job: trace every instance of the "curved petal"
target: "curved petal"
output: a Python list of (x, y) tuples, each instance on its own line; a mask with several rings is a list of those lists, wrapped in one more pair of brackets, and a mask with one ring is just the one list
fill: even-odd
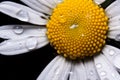
[(119, 72), (120, 72), (120, 49), (114, 47), (109, 45), (106, 45), (104, 49), (103, 50), (102, 49), (103, 53), (108, 60), (116, 67)]
[(31, 37), (27, 38), (19, 40), (7, 40), (1, 43), (0, 46), (0, 54), (7, 55), (15, 55), (28, 52), (32, 50), (34, 50), (42, 47), (48, 44), (48, 40), (44, 37)]
[(54, 7), (55, 9), (56, 4), (54, 0), (37, 0), (38, 2), (47, 6), (53, 9)]
[(37, 0), (21, 0), (21, 1), (30, 7), (37, 11), (45, 13), (50, 15), (52, 13), (52, 9), (51, 9), (48, 7), (38, 2), (40, 1)]
[(100, 79), (96, 70), (96, 69), (93, 59), (85, 59), (84, 63), (86, 70), (88, 80), (100, 80)]
[(109, 25), (109, 30), (108, 37), (111, 38), (116, 39), (114, 40), (120, 41), (120, 31), (119, 33), (120, 29), (120, 15), (116, 16), (112, 18), (110, 18), (109, 23), (108, 27)]
[(67, 80), (68, 78), (69, 73), (71, 68), (71, 63), (61, 56), (58, 56), (50, 62), (40, 75), (37, 79), (38, 80)]
[(1, 26), (0, 29), (0, 37), (6, 39), (14, 39), (12, 40), (18, 39), (22, 39), (35, 36), (38, 37), (46, 37), (46, 28), (41, 26), (26, 25), (3, 25), (5, 26)]
[(118, 29), (119, 30), (109, 31), (108, 36), (108, 37), (116, 40), (116, 41), (120, 41), (120, 30)]
[(64, 0), (36, 0), (39, 2), (42, 4), (43, 4), (53, 9), (54, 8), (55, 8), (57, 4), (62, 2)]
[(101, 80), (120, 80), (120, 76), (118, 72), (116, 71), (114, 66), (106, 59), (104, 55), (100, 54), (101, 55), (94, 56), (94, 60), (97, 71)]
[(101, 4), (106, 1), (104, 0), (95, 0), (93, 1), (97, 4)]
[(0, 43), (0, 54), (7, 55), (14, 55), (23, 53), (28, 52), (32, 50), (40, 48), (48, 44), (49, 41), (48, 40), (45, 34), (46, 30), (47, 29), (41, 29), (37, 27), (33, 26), (32, 28), (32, 26), (28, 27), (30, 26), (25, 26), (21, 25), (19, 29), (19, 27), (17, 24), (17, 28), (13, 28), (15, 27), (12, 25), (10, 26), (4, 26), (0, 27), (0, 37), (3, 38), (7, 38), (8, 40), (3, 41), (5, 42)]
[(119, 6), (120, 1), (119, 0), (115, 0), (117, 1), (114, 1), (111, 5), (106, 8), (106, 11), (109, 18), (109, 22), (108, 27), (109, 25), (109, 30), (108, 37), (114, 39), (118, 41), (120, 41), (120, 30), (119, 32), (120, 28), (120, 9), (119, 11), (120, 7), (120, 4)]
[(5, 2), (1, 2), (0, 5), (0, 12), (1, 12), (15, 18), (19, 19), (19, 20), (31, 23), (39, 25), (46, 25), (47, 21), (47, 19), (48, 17), (42, 13), (39, 13), (25, 6), (12, 2), (8, 1), (3, 1)]
[(70, 79), (68, 80), (87, 80), (86, 70), (84, 65), (82, 61), (78, 61), (80, 62), (73, 62), (72, 67), (71, 74), (70, 75)]
[(120, 15), (120, 4), (119, 6), (120, 1), (118, 0), (115, 1), (105, 9), (107, 16), (110, 18)]

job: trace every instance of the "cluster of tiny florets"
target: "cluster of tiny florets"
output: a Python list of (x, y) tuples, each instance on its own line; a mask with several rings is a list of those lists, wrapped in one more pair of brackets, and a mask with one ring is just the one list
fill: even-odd
[(52, 45), (57, 51), (58, 54), (62, 54), (64, 57), (68, 57), (72, 59), (88, 57), (86, 56), (92, 56), (97, 53), (100, 52), (105, 43), (106, 36), (108, 29), (107, 23), (108, 19), (105, 14), (104, 10), (97, 5), (91, 0), (64, 0), (62, 3), (58, 4), (54, 10), (53, 11), (52, 15), (49, 20), (47, 26), (47, 35), (49, 40)]

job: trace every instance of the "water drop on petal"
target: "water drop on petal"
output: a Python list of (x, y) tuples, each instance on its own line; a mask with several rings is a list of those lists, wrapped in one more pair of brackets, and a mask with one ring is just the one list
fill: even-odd
[(115, 53), (115, 51), (111, 49), (109, 51), (109, 55), (113, 56)]
[(93, 75), (94, 74), (93, 71), (90, 71), (90, 75)]
[(19, 11), (19, 13), (18, 11), (16, 15), (19, 17), (20, 20), (24, 21), (28, 21), (29, 19), (28, 13), (26, 11), (22, 10)]
[(118, 34), (118, 36), (117, 34), (115, 39), (118, 41), (120, 41), (120, 34)]
[(105, 70), (104, 72), (103, 70), (100, 74), (101, 76), (105, 76), (106, 74)]
[(25, 44), (27, 49), (31, 50), (36, 48), (38, 42), (36, 38), (29, 38), (31, 39), (27, 39)]
[(25, 31), (24, 30), (22, 26), (14, 26), (13, 28), (13, 32), (16, 34), (21, 34)]
[(103, 67), (102, 66), (99, 62), (97, 65), (96, 63), (96, 67), (99, 69)]

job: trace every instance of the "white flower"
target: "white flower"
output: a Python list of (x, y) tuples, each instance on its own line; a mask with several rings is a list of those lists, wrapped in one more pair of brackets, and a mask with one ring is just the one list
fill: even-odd
[[(24, 3), (29, 6), (29, 7), (18, 4), (13, 2), (7, 1), (1, 2), (0, 5), (0, 12), (1, 12), (10, 16), (18, 19), (22, 21), (27, 22), (34, 24), (35, 25), (9, 25), (1, 26), (0, 29), (0, 38), (7, 39), (9, 39), (1, 43), (0, 44), (0, 53), (4, 55), (14, 55), (23, 53), (40, 48), (46, 45), (50, 42), (52, 46), (56, 49), (59, 54), (64, 55), (62, 56), (59, 55), (53, 59), (43, 71), (37, 79), (38, 80), (120, 80), (120, 62), (119, 64), (120, 58), (119, 60), (120, 54), (120, 49), (117, 48), (107, 44), (105, 44), (106, 38), (107, 37), (113, 39), (120, 42), (120, 0), (117, 0), (112, 3), (105, 9), (105, 14), (103, 9), (98, 6), (96, 6), (104, 2), (106, 0), (72, 0), (63, 0), (65, 1), (59, 0), (20, 0)], [(67, 57), (71, 59), (75, 59), (78, 58), (78, 60), (70, 60), (63, 57)], [(81, 59), (87, 56), (94, 56), (90, 58)], [(70, 15), (63, 15), (64, 14), (69, 14), (65, 11), (69, 11)], [(93, 32), (93, 33), (86, 37), (89, 33), (89, 32)], [(101, 54), (93, 55), (97, 52)], [(42, 25), (47, 25), (47, 27), (43, 27)], [(87, 43), (90, 39), (91, 43)], [(69, 31), (68, 29), (66, 29), (69, 25)], [(81, 27), (82, 28), (78, 29), (80, 25)], [(66, 33), (63, 32), (67, 30)], [(71, 32), (70, 30), (71, 30), (75, 30)], [(70, 3), (71, 4), (66, 4), (66, 3)], [(62, 14), (60, 17), (59, 14)], [(102, 29), (98, 29), (102, 27)], [(87, 28), (83, 28), (86, 27), (87, 25)], [(109, 19), (106, 18), (108, 17)], [(107, 34), (105, 33), (108, 32)], [(78, 34), (75, 33), (80, 33)], [(96, 43), (98, 42), (99, 44)]]

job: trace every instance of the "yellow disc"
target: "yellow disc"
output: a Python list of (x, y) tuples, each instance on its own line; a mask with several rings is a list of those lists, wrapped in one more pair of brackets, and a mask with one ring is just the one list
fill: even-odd
[(73, 59), (79, 58), (81, 59), (88, 56), (92, 56), (97, 53), (100, 52), (105, 43), (105, 40), (107, 36), (108, 26), (107, 21), (108, 23), (108, 19), (106, 15), (105, 14), (104, 10), (96, 4), (91, 0), (64, 0), (63, 2), (59, 4), (55, 7), (51, 16), (50, 15), (50, 19), (47, 24), (47, 35), (49, 40), (53, 47), (57, 50), (58, 54), (60, 54), (66, 57)]

